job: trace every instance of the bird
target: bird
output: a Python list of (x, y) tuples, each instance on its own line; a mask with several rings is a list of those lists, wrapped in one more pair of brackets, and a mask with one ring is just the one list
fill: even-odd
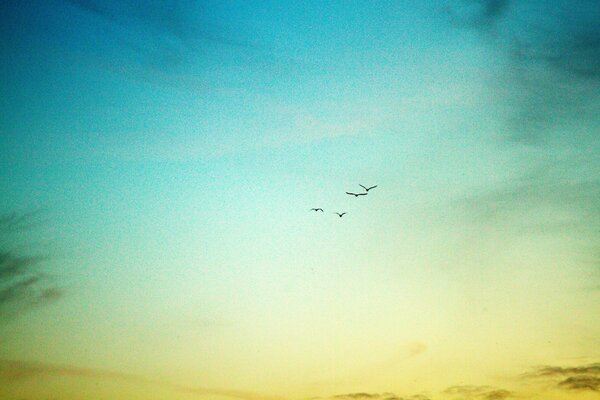
[(310, 211), (319, 211), (323, 212), (323, 209), (321, 208), (311, 208)]
[(334, 212), (334, 214), (337, 214), (340, 218), (344, 216), (343, 215), (347, 214), (347, 212), (340, 213)]
[(368, 188), (364, 186), (361, 184), (358, 185), (365, 189), (366, 193), (367, 192), (372, 189), (377, 187), (377, 185), (375, 185), (371, 187)]
[(366, 191), (365, 193), (358, 193), (346, 192), (346, 194), (355, 196), (356, 197), (360, 196), (367, 195)]

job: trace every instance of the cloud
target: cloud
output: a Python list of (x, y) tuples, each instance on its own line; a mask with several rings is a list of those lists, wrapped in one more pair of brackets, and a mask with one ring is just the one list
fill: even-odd
[(454, 396), (460, 396), (465, 399), (490, 400), (502, 400), (516, 397), (515, 393), (504, 389), (499, 389), (487, 386), (459, 385), (461, 386), (454, 386), (447, 388), (443, 393)]
[[(545, 159), (523, 160), (518, 163), (521, 170), (512, 172), (513, 177), (509, 180), (479, 188), (476, 193), (461, 195), (452, 206), (456, 216), (461, 222), (479, 229), (480, 234), (475, 241), (480, 244), (485, 244), (501, 235), (506, 246), (519, 246), (534, 237), (560, 244), (567, 253), (572, 270), (564, 287), (598, 290), (600, 286), (600, 262), (597, 255), (600, 250), (600, 178), (591, 172), (594, 156), (586, 156), (576, 152), (580, 160), (572, 163), (572, 154), (564, 159), (552, 155), (537, 154)], [(557, 248), (545, 244), (548, 255), (558, 252)], [(473, 237), (465, 236), (463, 240), (473, 245)]]
[(94, 29), (89, 31), (92, 36), (88, 39), (94, 45), (89, 47), (87, 56), (95, 57), (99, 66), (107, 70), (124, 76), (130, 79), (165, 86), (199, 90), (214, 89), (204, 74), (199, 74), (197, 68), (192, 69), (196, 62), (200, 62), (204, 65), (211, 60), (218, 60), (217, 68), (231, 64), (236, 65), (255, 56), (254, 52), (246, 52), (240, 55), (240, 50), (256, 50), (255, 46), (248, 42), (234, 38), (238, 30), (224, 27), (220, 21), (224, 21), (217, 12), (217, 8), (203, 1), (189, 0), (170, 2), (159, 0), (152, 0), (145, 2), (142, 8), (134, 1), (128, 0), (113, 2), (94, 0), (63, 0), (82, 16), (90, 20), (86, 24), (102, 26), (103, 36), (99, 37)]
[(534, 371), (524, 374), (523, 377), (527, 379), (537, 379), (548, 380), (555, 384), (557, 388), (568, 390), (586, 391), (584, 390), (600, 391), (600, 363), (593, 363), (593, 364), (571, 367), (549, 366), (538, 367)]
[(576, 376), (570, 377), (560, 382), (559, 382), (558, 386), (564, 389), (571, 390), (585, 390), (600, 391), (600, 377), (583, 375)]
[[(570, 134), (573, 142), (579, 140), (580, 131), (586, 132), (585, 127), (592, 125), (599, 110), (600, 95), (592, 87), (600, 82), (600, 30), (597, 26), (592, 28), (573, 23), (561, 23), (561, 18), (568, 20), (568, 14), (559, 11), (556, 17), (543, 27), (537, 29), (531, 28), (529, 33), (521, 34), (507, 34), (507, 40), (511, 44), (507, 50), (512, 61), (506, 76), (513, 84), (514, 113), (507, 120), (510, 129), (509, 138), (524, 144), (542, 146), (552, 140), (556, 140), (565, 130), (569, 131), (564, 138), (568, 140)], [(533, 39), (525, 38), (532, 35)]]
[(400, 396), (390, 392), (377, 393), (359, 392), (354, 393), (340, 394), (338, 395), (330, 396), (331, 399), (342, 400), (429, 400), (429, 397), (420, 394), (409, 396)]
[(19, 314), (33, 307), (47, 304), (61, 298), (64, 292), (53, 285), (48, 275), (42, 272), (39, 267), (45, 257), (17, 254), (7, 246), (8, 239), (17, 232), (30, 227), (35, 221), (31, 216), (35, 214), (11, 214), (0, 217), (0, 235), (3, 239), (0, 251), (0, 317), (11, 317)]
[(178, 40), (179, 44), (186, 45), (198, 40), (208, 41), (231, 46), (247, 46), (248, 44), (233, 40), (218, 32), (217, 27), (200, 17), (208, 12), (205, 2), (190, 0), (171, 2), (166, 2), (158, 0), (152, 0), (145, 2), (144, 7), (140, 7), (136, 2), (126, 0), (118, 2), (104, 2), (92, 0), (64, 0), (67, 2), (89, 13), (108, 20), (114, 23), (126, 27), (148, 28), (151, 33), (163, 35), (171, 39)]
[(576, 367), (566, 367), (546, 366), (540, 367), (532, 373), (525, 375), (532, 377), (545, 377), (584, 374), (600, 375), (600, 363), (595, 363)]
[[(223, 2), (208, 2), (200, 0), (180, 0), (172, 2), (161, 0), (150, 0), (145, 2), (143, 7), (133, 0), (116, 1), (86, 0), (62, 0), (67, 9), (83, 28), (79, 34), (89, 43), (84, 49), (76, 43), (72, 48), (78, 60), (91, 60), (93, 66), (136, 82), (150, 83), (158, 86), (202, 93), (211, 92), (236, 96), (243, 91), (242, 86), (246, 76), (261, 74), (268, 80), (274, 75), (304, 69), (308, 65), (260, 43), (252, 25), (247, 25), (238, 13), (236, 5)], [(65, 32), (69, 37), (72, 32)]]
[(34, 256), (25, 257), (13, 255), (9, 252), (0, 252), (0, 281), (21, 276), (25, 274), (35, 265), (43, 258)]
[(0, 360), (0, 379), (4, 379), (10, 381), (16, 381), (25, 380), (44, 375), (57, 376), (88, 377), (104, 379), (114, 379), (140, 381), (146, 382), (146, 380), (133, 375), (121, 373), (69, 366), (60, 366), (40, 363), (8, 360)]
[(272, 396), (237, 390), (229, 389), (199, 387), (182, 385), (146, 378), (138, 375), (92, 368), (88, 368), (66, 365), (57, 365), (34, 362), (27, 362), (15, 360), (0, 360), (0, 380), (4, 380), (12, 383), (23, 382), (36, 377), (65, 377), (108, 380), (115, 380), (127, 382), (135, 384), (154, 385), (177, 392), (201, 396), (220, 396), (234, 398), (242, 400), (282, 400), (282, 398), (277, 396)]
[(512, 54), (515, 59), (523, 63), (541, 62), (573, 78), (580, 78), (586, 80), (596, 81), (600, 80), (600, 27), (596, 24), (591, 25), (584, 23), (565, 27), (558, 32), (552, 25), (534, 30), (533, 34), (537, 39), (526, 40), (520, 37), (515, 37), (512, 44), (513, 48)]
[(32, 269), (37, 263), (33, 257), (15, 257), (9, 253), (2, 253), (0, 256), (0, 278), (0, 317), (10, 317), (15, 316), (33, 307), (49, 304), (61, 298), (64, 294), (64, 290), (52, 286), (51, 280), (44, 274)]
[[(541, 147), (552, 141), (560, 140), (573, 142), (581, 139), (578, 135), (589, 135), (588, 139), (592, 139), (592, 134), (586, 134), (589, 129), (594, 130), (593, 125), (600, 108), (600, 96), (594, 87), (600, 84), (600, 29), (568, 25), (566, 32), (554, 30), (551, 26), (541, 32), (532, 33), (536, 40), (517, 37), (505, 39), (513, 44), (506, 50), (511, 60), (508, 68), (499, 80), (499, 85), (511, 85), (511, 97), (507, 100), (510, 106), (506, 120), (509, 131), (507, 137), (514, 142)], [(537, 37), (547, 37), (552, 39), (541, 39)], [(587, 146), (586, 140), (582, 144)]]
[[(133, 374), (100, 369), (74, 366), (0, 359), (0, 382), (5, 381), (11, 384), (26, 384), (30, 380), (39, 377), (64, 377), (127, 382), (132, 384), (151, 385), (176, 392), (205, 397), (217, 396), (228, 397), (243, 400), (283, 400), (283, 397), (273, 396), (239, 390), (222, 388), (211, 388), (176, 384)], [(526, 380), (537, 379), (548, 380), (552, 383), (554, 388), (569, 391), (600, 391), (600, 363), (571, 367), (542, 366), (520, 376)], [(468, 400), (503, 400), (514, 399), (524, 396), (516, 391), (485, 385), (456, 385), (447, 388), (439, 394), (444, 398)], [(312, 399), (347, 400), (433, 400), (430, 396), (422, 394), (402, 395), (392, 392), (350, 392)], [(549, 388), (547, 387), (537, 394), (543, 394)]]
[(488, 392), (483, 397), (487, 400), (500, 400), (507, 399), (512, 397), (516, 397), (514, 393), (507, 390), (501, 389), (497, 390), (493, 390)]
[(489, 184), (461, 197), (459, 201), (466, 217), (488, 227), (502, 224), (512, 229), (511, 234), (530, 233), (534, 231), (577, 238), (579, 244), (570, 243), (576, 262), (600, 251), (600, 232), (596, 229), (600, 222), (600, 180), (594, 170), (600, 151), (597, 135), (600, 110), (600, 92), (596, 89), (600, 83), (600, 27), (597, 23), (598, 9), (596, 0), (584, 0), (575, 8), (557, 3), (511, 2), (474, 1), (457, 3), (453, 16), (467, 3), (472, 14), (464, 13), (467, 21), (476, 20), (477, 24), (459, 24), (482, 28), (472, 31), (498, 60), (489, 68), (490, 74), (486, 83), (489, 94), (481, 112), (489, 112), (495, 137), (501, 139), (502, 150), (510, 150), (513, 162), (497, 166), (512, 176), (504, 182)]
[(451, 20), (459, 28), (475, 28), (476, 33), (481, 34), (503, 60), (496, 65), (501, 66), (496, 75), (497, 82), (490, 84), (490, 100), (497, 104), (503, 103), (495, 114), (503, 118), (508, 131), (505, 136), (510, 141), (530, 145), (541, 145), (560, 134), (551, 129), (568, 123), (580, 126), (594, 122), (599, 111), (600, 96), (594, 85), (600, 84), (600, 28), (596, 21), (600, 17), (595, 0), (582, 0), (576, 8), (563, 6), (558, 2), (542, 7), (533, 3), (502, 0), (466, 0), (455, 3), (448, 11)]
[(463, 0), (454, 3), (452, 6), (447, 8), (446, 10), (450, 16), (452, 22), (459, 26), (474, 28), (482, 30), (488, 30), (492, 28), (500, 18), (504, 16), (510, 4), (510, 0)]
[[(511, 214), (520, 219), (525, 213), (531, 215), (534, 210), (540, 206), (553, 208), (568, 207), (572, 210), (568, 219), (557, 217), (557, 221), (580, 228), (580, 223), (587, 221), (591, 222), (595, 220), (600, 222), (600, 218), (595, 207), (591, 207), (600, 194), (600, 186), (597, 178), (592, 176), (586, 176), (587, 158), (583, 157), (574, 163), (569, 159), (555, 158), (552, 163), (540, 162), (504, 184), (496, 184), (494, 188), (478, 194), (469, 195), (465, 205), (470, 213), (489, 217), (510, 218)], [(546, 217), (538, 222), (547, 227), (554, 222)], [(566, 224), (558, 227), (564, 229)]]
[(0, 231), (3, 232), (17, 231), (27, 229), (34, 227), (38, 225), (42, 222), (41, 217), (42, 211), (38, 211), (19, 213), (14, 212), (6, 214), (0, 215)]
[(67, 2), (79, 7), (84, 10), (91, 13), (96, 14), (99, 16), (110, 19), (115, 19), (115, 13), (104, 3), (97, 2), (92, 0), (64, 0)]

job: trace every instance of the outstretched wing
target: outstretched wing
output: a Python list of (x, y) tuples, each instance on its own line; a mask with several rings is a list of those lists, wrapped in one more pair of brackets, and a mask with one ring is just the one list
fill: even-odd
[(367, 190), (367, 191), (377, 187), (377, 185), (371, 187), (365, 190)]
[(360, 196), (367, 195), (367, 193), (357, 193), (359, 194), (355, 194), (355, 196)]
[(361, 184), (358, 185), (360, 186), (367, 191), (369, 190), (369, 189)]
[(345, 194), (352, 195), (356, 196), (357, 194), (349, 192), (345, 192), (347, 193)]
[(315, 210), (315, 211), (319, 211), (323, 212), (323, 209), (322, 208), (318, 208), (316, 209)]
[(348, 213), (346, 212), (339, 214), (340, 216), (341, 217), (346, 214)]

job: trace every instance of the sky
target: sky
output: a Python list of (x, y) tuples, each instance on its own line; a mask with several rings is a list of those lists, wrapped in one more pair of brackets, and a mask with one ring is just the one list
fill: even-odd
[[(277, 1), (173, 1), (27, 0), (3, 2), (0, 12), (0, 397), (20, 400), (57, 399), (419, 400), (596, 399), (600, 391), (600, 65), (600, 9), (597, 1), (486, 0), (281, 2)], [(359, 185), (376, 186), (365, 196), (351, 197), (344, 192), (364, 192)]]

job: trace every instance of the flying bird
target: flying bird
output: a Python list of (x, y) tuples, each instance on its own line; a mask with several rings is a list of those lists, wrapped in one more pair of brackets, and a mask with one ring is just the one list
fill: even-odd
[(365, 193), (358, 193), (346, 192), (346, 194), (355, 196), (355, 197), (367, 195), (366, 191)]
[(334, 212), (334, 214), (337, 214), (340, 218), (344, 215), (348, 213), (346, 212), (340, 213)]
[(364, 186), (361, 184), (358, 185), (365, 189), (366, 193), (367, 192), (372, 189), (377, 187), (377, 185), (375, 185), (371, 187), (368, 188)]
[(321, 208), (311, 208), (310, 211), (319, 211), (323, 212), (323, 209)]

